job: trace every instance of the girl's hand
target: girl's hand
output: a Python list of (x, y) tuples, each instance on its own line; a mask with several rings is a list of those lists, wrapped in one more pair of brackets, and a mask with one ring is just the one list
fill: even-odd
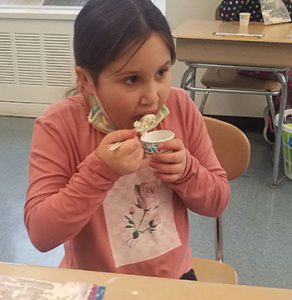
[[(111, 169), (120, 175), (125, 175), (130, 174), (136, 171), (140, 166), (144, 155), (143, 148), (136, 134), (136, 128), (131, 130), (120, 130), (107, 134), (103, 139), (97, 148), (96, 151), (100, 159), (106, 163)], [(113, 151), (109, 150), (111, 144), (121, 141), (125, 141), (119, 148)]]
[(155, 171), (155, 176), (163, 181), (168, 182), (175, 182), (181, 178), (184, 172), (186, 165), (186, 150), (183, 143), (180, 139), (174, 139), (169, 141), (161, 143), (159, 147), (160, 150), (166, 152), (159, 153), (155, 153), (151, 155), (150, 165)]

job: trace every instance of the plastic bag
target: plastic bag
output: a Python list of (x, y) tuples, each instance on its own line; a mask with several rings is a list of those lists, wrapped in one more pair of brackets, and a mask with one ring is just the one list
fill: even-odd
[(88, 283), (78, 282), (73, 282), (61, 283), (37, 280), (35, 279), (25, 278), (0, 275), (0, 299), (11, 300), (25, 300), (23, 299), (37, 300), (100, 300), (104, 299), (105, 287), (92, 284)]
[(289, 13), (286, 6), (285, 5), (282, 0), (260, 0), (263, 19), (265, 25), (281, 23), (290, 22), (291, 20)]

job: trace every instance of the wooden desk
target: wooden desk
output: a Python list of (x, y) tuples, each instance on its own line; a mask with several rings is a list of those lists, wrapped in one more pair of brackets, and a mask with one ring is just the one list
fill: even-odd
[[(195, 20), (191, 20), (185, 22), (174, 31), (172, 35), (176, 38), (177, 54), (177, 59), (181, 61), (188, 62), (223, 64), (246, 66), (270, 67), (283, 68), (292, 67), (292, 24), (288, 23), (269, 26), (266, 26), (262, 23), (252, 23), (246, 28), (241, 28), (238, 22), (208, 21)], [(264, 35), (259, 39), (251, 34), (260, 34)], [(249, 34), (252, 36), (240, 36), (231, 34)], [(228, 35), (216, 35), (213, 33), (225, 33)]]
[(287, 73), (292, 64), (292, 24), (290, 23), (266, 26), (262, 23), (252, 23), (247, 27), (241, 28), (237, 22), (190, 20), (185, 22), (174, 31), (173, 35), (176, 39), (177, 59), (187, 63), (191, 67), (184, 73), (182, 81), (182, 87), (186, 86), (187, 77), (192, 74), (191, 84), (189, 89), (194, 97), (194, 91), (204, 92), (209, 88), (196, 88), (196, 68), (232, 68), (248, 70), (267, 71), (272, 72), (277, 76), (278, 80), (281, 84), (281, 101), (279, 111), (279, 119), (278, 128), (275, 139), (274, 152), (274, 159), (272, 183), (272, 187), (277, 187), (279, 182), (278, 179), (281, 143), (282, 129), (286, 104), (287, 86)]
[(182, 299), (187, 300), (235, 300), (262, 300), (292, 300), (292, 290), (234, 285), (208, 283), (177, 280), (138, 276), (75, 270), (11, 264), (0, 263), (0, 274), (3, 275), (23, 277), (49, 281), (60, 282), (79, 281), (93, 283), (106, 286), (105, 300), (118, 299), (126, 300), (131, 299), (147, 300), (151, 299), (168, 300), (178, 300)]

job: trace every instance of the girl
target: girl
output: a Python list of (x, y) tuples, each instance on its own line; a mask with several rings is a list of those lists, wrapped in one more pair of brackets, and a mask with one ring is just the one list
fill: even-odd
[[(29, 183), (25, 207), (25, 222), (32, 242), (41, 251), (48, 251), (64, 243), (65, 255), (61, 263), (63, 267), (174, 278), (195, 279), (191, 263), (187, 209), (203, 215), (215, 217), (222, 213), (229, 201), (229, 187), (226, 175), (216, 157), (202, 117), (189, 97), (183, 90), (171, 88), (171, 66), (175, 60), (175, 51), (170, 29), (163, 15), (150, 0), (91, 0), (80, 12), (75, 22), (74, 47), (79, 93), (55, 104), (35, 122), (30, 156)], [(156, 114), (167, 106), (170, 112), (156, 129), (169, 129), (175, 133), (176, 138), (161, 145), (162, 153), (153, 154), (151, 159), (145, 159), (141, 143), (132, 123), (146, 114)], [(115, 151), (108, 150), (111, 145), (120, 141), (126, 141)]]

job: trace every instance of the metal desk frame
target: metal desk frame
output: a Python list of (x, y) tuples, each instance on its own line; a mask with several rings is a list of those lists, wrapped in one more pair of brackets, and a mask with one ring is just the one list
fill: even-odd
[[(277, 188), (279, 184), (278, 174), (279, 176), (279, 167), (281, 151), (281, 141), (283, 124), (287, 98), (287, 88), (288, 74), (289, 68), (264, 67), (250, 66), (230, 65), (216, 64), (202, 63), (190, 62), (186, 62), (187, 68), (183, 75), (181, 83), (181, 87), (186, 90), (190, 91), (191, 98), (194, 100), (195, 92), (214, 93), (212, 92), (227, 93), (247, 94), (264, 95), (270, 95), (272, 96), (281, 94), (281, 98), (279, 112), (279, 121), (275, 129), (275, 140), (273, 152), (273, 174), (271, 187)], [(244, 90), (226, 89), (202, 87), (196, 87), (196, 72), (198, 68), (215, 68), (232, 69), (254, 71), (265, 71), (274, 73), (281, 85), (281, 89), (280, 92), (263, 91), (253, 90)], [(274, 123), (275, 121), (275, 111), (273, 101), (272, 100), (270, 108)]]

